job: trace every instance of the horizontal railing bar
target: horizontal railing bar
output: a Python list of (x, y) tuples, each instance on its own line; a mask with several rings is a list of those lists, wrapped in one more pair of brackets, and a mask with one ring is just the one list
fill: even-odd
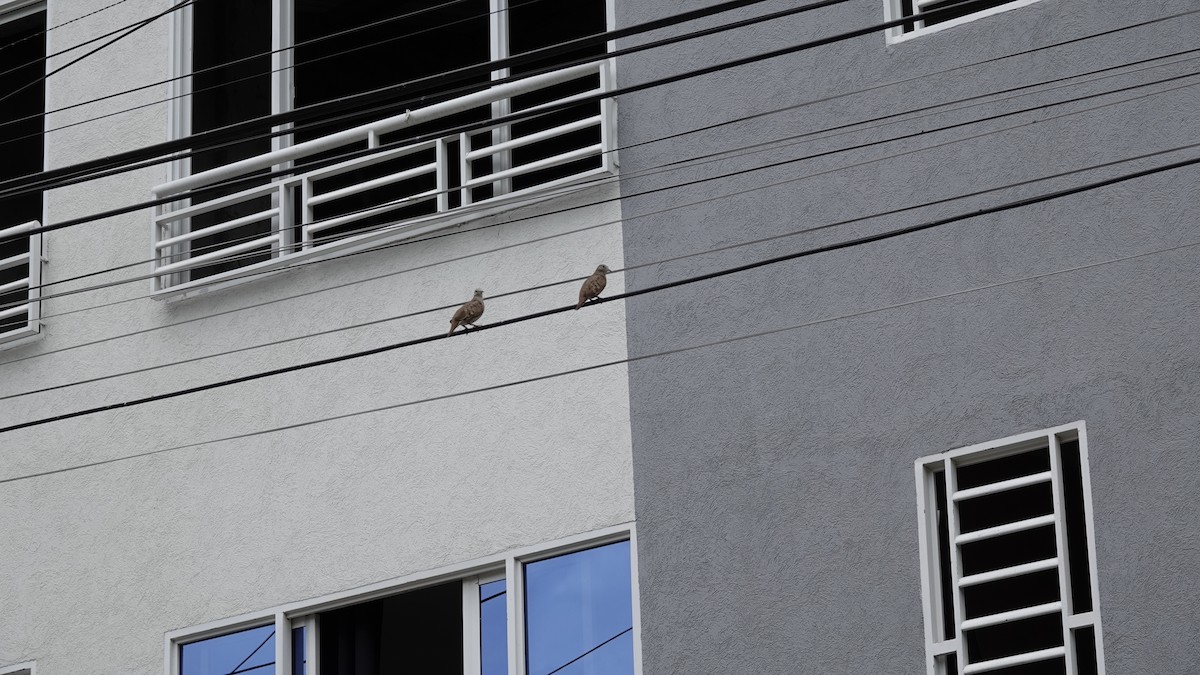
[(598, 125), (601, 121), (601, 116), (597, 115), (582, 120), (521, 137), (491, 146), (478, 149), (468, 153), (465, 159), (469, 161), (488, 156), (504, 151), (534, 143), (585, 128), (589, 126)]
[(6, 239), (26, 231), (40, 227), (40, 223), (37, 221), (30, 221), (28, 222), (0, 230), (0, 240)]
[(425, 201), (435, 197), (440, 193), (436, 188), (432, 190), (389, 202), (371, 210), (339, 217), (313, 224), (304, 226), (303, 231), (307, 234), (323, 231), (346, 223), (364, 219), (369, 217)]
[(333, 165), (313, 170), (298, 177), (320, 180), (368, 166), (389, 161), (404, 156), (434, 149), (437, 143), (436, 139), (361, 157), (355, 158)]
[(366, 138), (373, 132), (380, 135), (461, 112), (520, 94), (568, 81), (601, 69), (603, 62), (596, 62), (567, 68), (492, 87), (488, 89), (362, 125), (201, 172), (156, 186), (153, 191), (156, 196), (178, 193), (296, 160)]
[(192, 257), (186, 260), (157, 267), (154, 272), (164, 274), (171, 273), (202, 266), (206, 263), (264, 246), (280, 239), (279, 233), (262, 238), (198, 256)]
[(30, 286), (30, 278), (26, 277), (26, 278), (4, 284), (0, 284), (0, 295), (10, 292), (19, 288)]
[(972, 630), (1021, 620), (1062, 611), (1062, 601), (1055, 601), (1040, 605), (1013, 610), (976, 618), (964, 620), (961, 626), (963, 631)]
[(26, 304), (11, 308), (6, 310), (0, 311), (0, 319), (3, 319), (29, 312), (32, 303), (26, 303)]
[(276, 217), (280, 212), (280, 208), (272, 208), (256, 213), (245, 216), (226, 222), (159, 241), (155, 246), (160, 249), (169, 247), (173, 245), (233, 229), (248, 224)]
[(0, 270), (8, 269), (26, 264), (30, 258), (30, 253), (24, 253), (6, 259), (0, 260)]
[(1064, 647), (1057, 647), (1047, 649), (966, 665), (962, 671), (964, 675), (971, 675), (978, 673), (987, 672), (1013, 666), (1036, 662), (1064, 656), (1066, 652)]
[(958, 535), (955, 539), (956, 544), (963, 544), (996, 537), (1053, 524), (1055, 520), (1054, 515), (1042, 516)]
[(959, 587), (967, 587), (1004, 579), (1056, 568), (1060, 560), (1056, 557), (1050, 559), (1033, 562), (962, 577), (959, 582)]
[(954, 493), (952, 500), (958, 501), (997, 493), (1050, 481), (1053, 476), (1050, 471), (1029, 475), (958, 491)]
[(308, 200), (308, 206), (314, 206), (341, 198), (415, 177), (434, 173), (437, 169), (437, 163), (423, 165), (368, 181), (359, 183), (313, 197)]
[(573, 151), (502, 171), (497, 172), (462, 183), (462, 188), (472, 188), (481, 185), (493, 183), (507, 178), (533, 172), (542, 169), (566, 163), (601, 153), (603, 149), (602, 144), (598, 144)]
[(155, 217), (156, 224), (161, 225), (174, 221), (211, 211), (254, 198), (270, 195), (278, 191), (281, 183), (299, 182), (299, 177), (292, 177), (252, 188), (180, 209), (163, 213)]

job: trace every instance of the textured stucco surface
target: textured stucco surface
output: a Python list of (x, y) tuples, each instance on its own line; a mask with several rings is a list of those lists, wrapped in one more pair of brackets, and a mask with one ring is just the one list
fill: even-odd
[[(36, 660), (39, 675), (162, 673), (164, 633), (633, 520), (627, 372), (614, 367), (568, 377), (0, 485), (0, 665)], [(432, 241), (315, 265), (196, 297), (166, 302), (147, 298), (149, 281), (45, 301), (45, 332), (32, 343), (0, 351), (0, 396), (153, 366), (465, 301), (478, 286), (491, 295), (589, 274), (599, 262), (622, 266), (618, 192), (611, 186), (510, 213), (505, 220), (599, 202), (604, 203)], [(625, 357), (624, 306), (618, 301), (575, 313), (184, 397), (5, 434), (0, 440), (0, 478), (20, 476), (476, 388)], [(443, 332), (452, 308), (387, 323), (0, 402), (0, 426)], [(163, 20), (51, 79), (48, 107), (55, 108), (169, 76), (168, 30)], [(149, 210), (50, 233), (47, 282), (142, 260), (149, 255)], [(50, 168), (166, 140), (167, 106), (157, 105), (49, 135)], [(50, 223), (146, 199), (167, 174), (161, 166), (53, 192), (47, 200)], [(51, 33), (51, 52), (163, 10), (164, 1), (134, 0)], [(489, 301), (483, 324), (574, 301), (578, 282)], [(51, 116), (51, 127), (165, 97), (166, 87)], [(51, 1), (51, 25), (104, 5), (104, 1)], [(80, 348), (82, 343), (190, 319), (198, 321)], [(91, 283), (147, 271), (143, 266), (85, 281)], [(620, 292), (623, 280), (614, 274), (608, 292)], [(204, 317), (275, 300), (263, 307)], [(124, 300), (104, 308), (54, 315)], [(507, 250), (449, 261), (511, 245)]]
[[(630, 382), (645, 672), (649, 673), (924, 673), (913, 460), (923, 455), (1079, 420), (1088, 425), (1107, 672), (1185, 675), (1200, 672), (1200, 452), (1200, 247), (1103, 264), (1108, 261), (1199, 241), (1198, 169), (1189, 168), (947, 227), (631, 299), (627, 306), (631, 357), (779, 327), (812, 324), (799, 329), (631, 364)], [(645, 196), (647, 189), (1194, 71), (1185, 63), (949, 112), (623, 183), (626, 264), (635, 265), (1193, 143), (1200, 94), (1192, 87), (1052, 121), (1048, 116), (1194, 81), (1186, 80)], [(702, 126), (1058, 42), (1195, 7), (1195, 2), (1156, 0), (1115, 5), (1107, 0), (1044, 0), (1023, 8), (892, 46), (876, 34), (624, 97), (620, 102), (622, 144), (638, 143)], [(822, 103), (622, 152), (626, 176), (667, 162), (1188, 49), (1200, 33), (1194, 16)], [(1190, 156), (1179, 153), (734, 250), (638, 269), (625, 282), (633, 288), (945, 216)], [(854, 0), (820, 12), (620, 60), (622, 83), (635, 82), (880, 22), (881, 0)], [(704, 3), (618, 3), (619, 25), (628, 25)], [(848, 165), (1034, 119), (1038, 124), (854, 168)], [(694, 206), (688, 203), (821, 172), (825, 174)], [(1085, 268), (1025, 282), (1019, 279), (1077, 267)]]

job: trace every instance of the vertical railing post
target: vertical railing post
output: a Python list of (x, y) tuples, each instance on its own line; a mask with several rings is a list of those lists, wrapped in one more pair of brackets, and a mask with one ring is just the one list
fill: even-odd
[(460, 134), (460, 153), (459, 157), (460, 165), (460, 185), (464, 186), (461, 189), (461, 206), (466, 206), (472, 203), (472, 189), (464, 185), (472, 180), (471, 169), (471, 163), (467, 157), (471, 151), (471, 144), (470, 135), (464, 132)]
[(311, 248), (312, 244), (311, 238), (304, 226), (312, 224), (315, 220), (313, 208), (311, 204), (311, 200), (313, 196), (313, 181), (311, 177), (305, 176), (301, 182), (301, 203), (302, 217), (300, 225), (302, 248), (307, 249)]
[[(493, 61), (507, 58), (510, 54), (509, 37), (509, 11), (508, 0), (490, 0), (491, 57)], [(511, 152), (507, 150), (491, 155), (492, 172), (503, 171), (511, 167)], [(493, 119), (505, 116), (512, 112), (511, 99), (507, 98), (491, 103), (491, 114)], [(508, 141), (511, 137), (511, 124), (495, 128), (491, 133), (491, 141), (493, 145)], [(511, 179), (505, 178), (492, 184), (493, 196), (497, 196), (511, 192)], [(491, 72), (491, 79), (496, 80), (507, 77), (511, 74), (510, 69), (502, 69)]]
[[(610, 96), (600, 100), (602, 159), (602, 166), (605, 171), (615, 173), (619, 164), (616, 152), (615, 142), (616, 100)], [(606, 93), (615, 90), (615, 83), (612, 69), (613, 65), (612, 60), (608, 59), (599, 63), (600, 86), (601, 90)]]
[(435, 161), (436, 187), (438, 193), (436, 198), (437, 212), (444, 212), (449, 210), (449, 168), (448, 139), (444, 137), (438, 139), (436, 143), (436, 157)]

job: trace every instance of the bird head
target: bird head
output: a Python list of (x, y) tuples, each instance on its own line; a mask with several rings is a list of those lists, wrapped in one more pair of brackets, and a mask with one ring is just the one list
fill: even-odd
[(600, 264), (596, 269), (596, 273), (605, 274), (609, 273), (612, 271), (604, 264)]
[(475, 289), (474, 294), (474, 299), (482, 299), (484, 291), (481, 289)]

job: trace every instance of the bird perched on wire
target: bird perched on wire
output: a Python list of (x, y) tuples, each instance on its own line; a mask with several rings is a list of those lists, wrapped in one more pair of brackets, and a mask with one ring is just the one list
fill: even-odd
[(484, 312), (483, 291), (480, 289), (475, 289), (473, 298), (465, 303), (457, 309), (450, 321), (450, 329), (447, 335), (452, 334), (456, 328), (462, 325), (465, 332), (468, 326), (474, 328), (476, 323)]
[(596, 268), (595, 272), (584, 281), (580, 289), (576, 309), (578, 309), (591, 299), (600, 299), (600, 293), (606, 288), (606, 274), (611, 271), (606, 265), (601, 264)]

